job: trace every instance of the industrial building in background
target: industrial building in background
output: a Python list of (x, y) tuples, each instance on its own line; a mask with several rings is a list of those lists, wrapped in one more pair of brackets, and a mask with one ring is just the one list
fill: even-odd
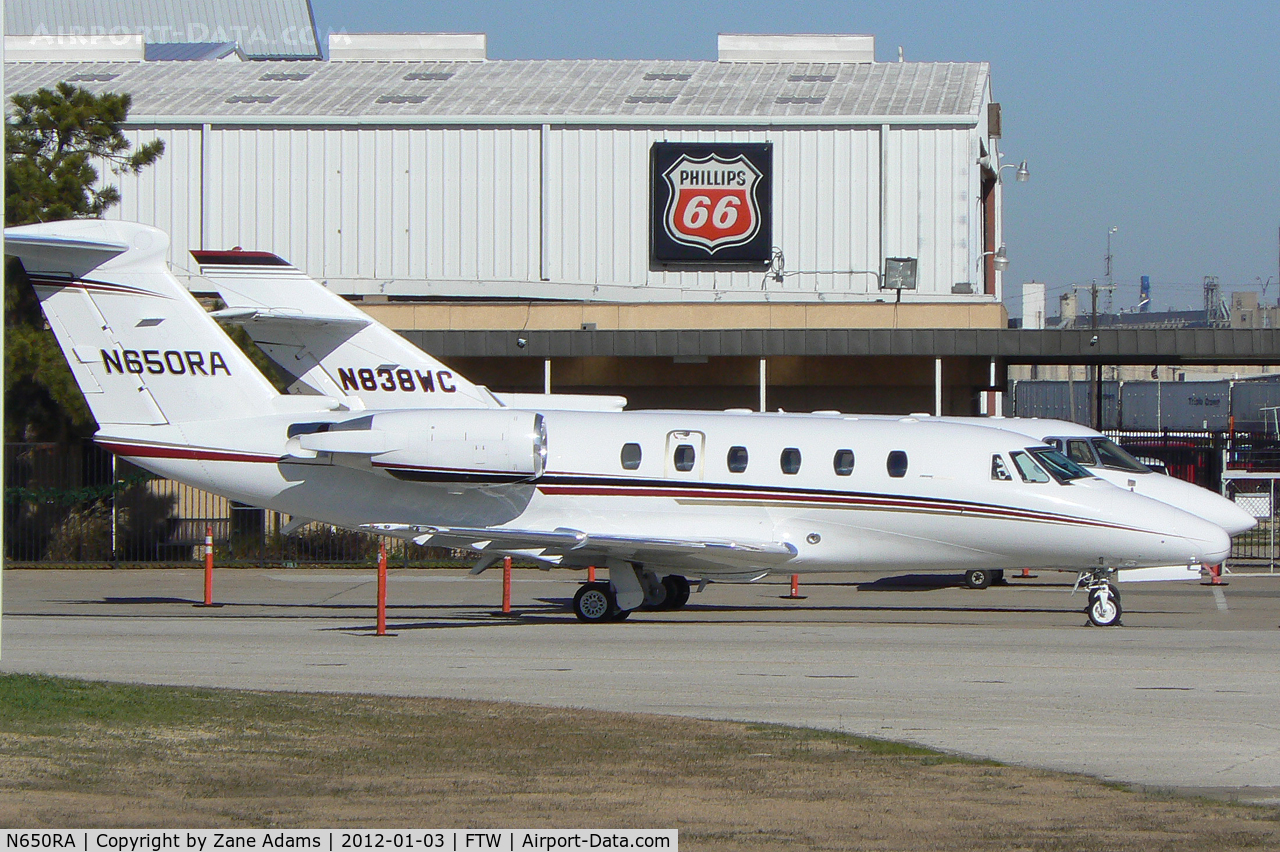
[[(173, 265), (192, 269), (187, 250), (271, 250), (494, 389), (623, 393), (633, 405), (976, 413), (996, 410), (990, 390), (1003, 380), (992, 358), (885, 346), (878, 331), (1003, 329), (1002, 273), (1008, 262), (1001, 234), (1002, 177), (1026, 178), (1026, 166), (1001, 165), (1001, 116), (987, 63), (876, 62), (873, 36), (720, 35), (718, 61), (492, 61), (482, 34), (333, 34), (327, 58), (276, 53), (312, 19), (304, 2), (257, 3), (259, 21), (243, 21), (247, 4), (192, 3), (193, 16), (219, 40), (232, 24), (264, 36), (222, 57), (260, 61), (163, 61), (168, 58), (216, 57), (221, 50), (154, 46), (183, 28), (160, 15), (162, 3), (109, 3), (105, 38), (63, 39), (56, 34), (100, 11), (94, 3), (10, 3), (6, 15), (37, 36), (9, 36), (6, 94), (69, 83), (133, 95), (128, 132), (135, 144), (162, 138), (167, 152), (156, 167), (118, 180), (123, 201), (108, 215), (157, 225), (173, 235)], [(109, 34), (132, 25), (144, 34), (137, 42)], [(204, 14), (222, 5), (226, 24)]]
[(4, 33), (12, 39), (6, 42), (6, 61), (60, 56), (64, 62), (109, 57), (128, 61), (140, 51), (144, 60), (272, 59), (283, 60), (319, 60), (321, 52), (310, 0), (103, 0), (11, 0), (4, 4)]

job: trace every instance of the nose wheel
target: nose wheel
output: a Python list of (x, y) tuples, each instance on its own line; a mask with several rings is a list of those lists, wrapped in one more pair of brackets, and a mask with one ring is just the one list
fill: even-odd
[(1089, 596), (1086, 613), (1092, 625), (1102, 627), (1119, 626), (1122, 613), (1119, 590), (1109, 580), (1107, 575), (1099, 573), (1089, 576), (1087, 583)]
[(971, 589), (985, 589), (989, 587), (995, 579), (995, 571), (984, 569), (972, 569), (967, 571), (964, 576), (965, 585)]

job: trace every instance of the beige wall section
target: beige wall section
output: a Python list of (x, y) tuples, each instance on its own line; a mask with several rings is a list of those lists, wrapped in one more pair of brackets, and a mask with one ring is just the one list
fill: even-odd
[[(733, 407), (754, 408), (758, 402), (759, 358), (747, 357), (713, 357), (698, 363), (675, 362), (672, 358), (650, 357), (622, 358), (597, 356), (553, 359), (553, 390), (565, 393), (619, 394), (627, 397), (632, 410), (660, 408), (716, 410)], [(921, 357), (787, 356), (769, 358), (768, 408), (792, 411), (838, 410), (850, 413), (903, 414), (933, 410), (934, 359)], [(542, 390), (542, 359), (530, 357), (449, 358), (450, 367), (493, 390), (537, 393)], [(944, 362), (944, 413), (960, 415), (977, 414), (978, 391), (986, 385), (987, 358), (946, 358)]]
[(633, 330), (807, 328), (1007, 328), (1007, 312), (1002, 304), (891, 304), (797, 304), (649, 303), (645, 304), (553, 303), (432, 303), (356, 303), (373, 318), (395, 330), (579, 330), (586, 323), (594, 323), (599, 330)]

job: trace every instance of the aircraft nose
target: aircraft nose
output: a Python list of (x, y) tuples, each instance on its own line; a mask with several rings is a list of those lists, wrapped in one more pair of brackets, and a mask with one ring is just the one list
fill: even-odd
[(1192, 560), (1205, 565), (1218, 565), (1225, 561), (1231, 552), (1231, 536), (1226, 530), (1216, 524), (1197, 518), (1195, 524), (1189, 524), (1181, 530), (1182, 536), (1191, 546), (1194, 553)]
[(1169, 500), (1170, 504), (1178, 507), (1224, 529), (1230, 535), (1237, 535), (1253, 528), (1257, 525), (1257, 520), (1238, 506), (1235, 502), (1206, 489), (1196, 488), (1184, 488), (1185, 494), (1174, 500)]
[(1223, 509), (1221, 518), (1208, 517), (1208, 519), (1214, 521), (1224, 528), (1228, 534), (1234, 536), (1252, 529), (1257, 526), (1258, 522), (1256, 518), (1243, 510), (1232, 501), (1222, 501), (1228, 504)]

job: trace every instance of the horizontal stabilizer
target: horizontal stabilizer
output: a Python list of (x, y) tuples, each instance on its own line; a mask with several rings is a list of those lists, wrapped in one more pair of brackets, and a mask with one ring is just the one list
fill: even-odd
[(323, 328), (330, 327), (349, 328), (353, 332), (370, 325), (372, 320), (360, 317), (338, 316), (303, 315), (275, 309), (264, 309), (248, 307), (237, 307), (211, 312), (212, 317), (220, 321), (240, 325), (252, 323), (279, 324), (283, 326), (296, 325), (302, 328)]
[(126, 252), (130, 248), (128, 244), (106, 239), (98, 240), (44, 233), (21, 233), (10, 230), (5, 233), (5, 254), (19, 256), (28, 274), (40, 274), (78, 279), (104, 263)]

